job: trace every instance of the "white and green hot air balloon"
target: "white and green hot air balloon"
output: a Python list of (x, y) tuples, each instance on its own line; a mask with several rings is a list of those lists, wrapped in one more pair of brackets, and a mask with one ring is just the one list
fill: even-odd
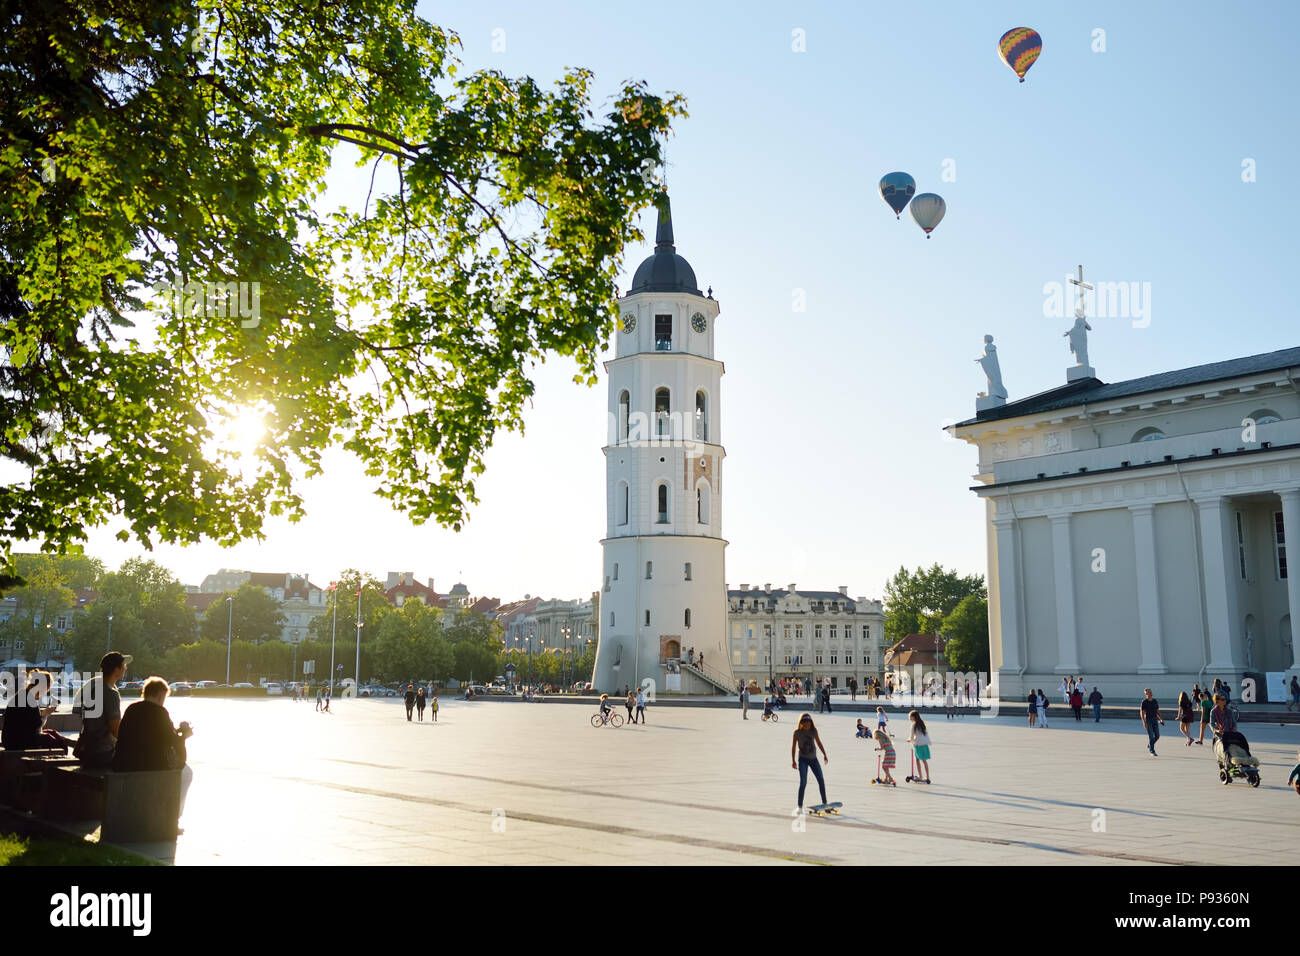
[(917, 195), (910, 201), (910, 212), (917, 225), (923, 229), (928, 240), (931, 233), (943, 219), (946, 212), (946, 204), (941, 196), (931, 193)]

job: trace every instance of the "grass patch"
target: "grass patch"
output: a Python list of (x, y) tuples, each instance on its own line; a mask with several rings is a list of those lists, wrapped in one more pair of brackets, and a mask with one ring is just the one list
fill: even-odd
[(5, 833), (0, 833), (0, 866), (146, 866), (163, 865), (156, 861), (113, 847), (88, 842), (63, 835)]

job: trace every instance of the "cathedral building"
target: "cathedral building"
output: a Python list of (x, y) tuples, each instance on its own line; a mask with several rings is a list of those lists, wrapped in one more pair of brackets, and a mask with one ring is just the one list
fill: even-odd
[(1177, 692), (1221, 678), (1252, 689), (1257, 699), (1278, 699), (1283, 678), (1295, 673), (1292, 619), (1300, 604), (1300, 575), (1288, 574), (1287, 536), (1300, 534), (1300, 347), (1265, 353), (1113, 383), (1102, 382), (1087, 361), (1086, 325), (1080, 312), (1069, 340), (1078, 360), (1060, 387), (1009, 402), (991, 336), (980, 361), (989, 377), (989, 390), (977, 399), (976, 414), (948, 430), (979, 449), (974, 492), (985, 501), (991, 657), (996, 692), (1005, 698), (1020, 697), (1031, 688), (1055, 689), (1064, 675), (1083, 675), (1111, 699), (1138, 698), (1146, 686), (1171, 704)]

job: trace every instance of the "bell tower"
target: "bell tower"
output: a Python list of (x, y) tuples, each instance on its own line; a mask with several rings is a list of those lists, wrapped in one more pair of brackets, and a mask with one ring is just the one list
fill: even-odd
[[(609, 379), (607, 444), (604, 449), (607, 478), (607, 531), (604, 540), (599, 636), (593, 683), (603, 693), (639, 686), (649, 677), (657, 690), (707, 694), (733, 690), (726, 635), (725, 541), (721, 536), (722, 461), (720, 381), (725, 368), (714, 356), (714, 335), (719, 303), (699, 290), (693, 268), (676, 252), (669, 201), (665, 192), (659, 199), (655, 250), (636, 270), (631, 288), (620, 302), (615, 358), (604, 363)], [(704, 657), (703, 668), (685, 664), (690, 649)]]

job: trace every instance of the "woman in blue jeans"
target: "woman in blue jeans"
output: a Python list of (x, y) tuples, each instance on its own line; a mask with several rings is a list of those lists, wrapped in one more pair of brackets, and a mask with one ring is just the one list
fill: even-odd
[(800, 718), (792, 739), (792, 769), (799, 770), (800, 782), (798, 793), (798, 808), (802, 810), (807, 781), (807, 774), (810, 768), (819, 786), (822, 806), (828, 802), (822, 768), (817, 759), (816, 750), (820, 748), (824, 761), (828, 763), (829, 759), (809, 713), (803, 713)]

